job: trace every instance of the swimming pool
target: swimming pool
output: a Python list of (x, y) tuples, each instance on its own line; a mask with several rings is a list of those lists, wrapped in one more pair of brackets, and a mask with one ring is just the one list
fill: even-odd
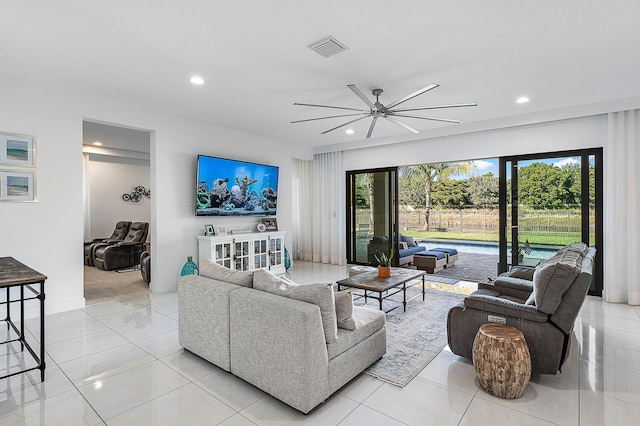
[[(464, 252), (486, 254), (490, 254), (498, 256), (499, 252), (499, 248), (497, 243), (492, 244), (490, 243), (472, 243), (441, 241), (435, 242), (431, 241), (418, 242), (420, 246), (424, 246), (428, 250), (438, 247), (454, 248), (460, 252)], [(526, 256), (531, 257), (545, 259), (550, 257), (557, 252), (557, 248), (532, 248), (532, 252)]]

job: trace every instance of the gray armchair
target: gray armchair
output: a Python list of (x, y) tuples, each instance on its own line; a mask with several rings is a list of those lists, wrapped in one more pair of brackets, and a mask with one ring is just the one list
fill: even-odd
[(113, 244), (99, 244), (94, 247), (93, 254), (93, 262), (94, 266), (107, 271), (121, 269), (131, 268), (138, 265), (142, 254), (147, 237), (149, 224), (146, 222), (133, 222), (130, 227), (127, 235), (123, 241)]
[(538, 266), (533, 273), (532, 280), (516, 277), (524, 271), (514, 271), (514, 276), (500, 276), (492, 283), (479, 285), (478, 290), (467, 296), (463, 302), (451, 308), (448, 315), (447, 325), (448, 343), (453, 353), (471, 359), (474, 338), (481, 325), (490, 322), (502, 323), (519, 329), (524, 335), (529, 348), (532, 364), (532, 372), (540, 374), (556, 374), (563, 364), (569, 351), (571, 332), (592, 280), (594, 259), (596, 250), (581, 243), (576, 243), (559, 250), (555, 256)]
[(119, 242), (124, 240), (128, 233), (131, 222), (129, 221), (120, 221), (116, 223), (116, 224), (113, 232), (110, 237), (97, 238), (90, 241), (84, 242), (84, 260), (87, 265), (93, 266), (93, 251), (96, 245), (108, 243), (108, 244), (115, 243)]

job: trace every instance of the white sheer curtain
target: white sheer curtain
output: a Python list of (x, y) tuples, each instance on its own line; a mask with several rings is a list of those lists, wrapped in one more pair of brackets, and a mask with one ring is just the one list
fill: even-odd
[(292, 222), (293, 227), (292, 232), (292, 258), (298, 260), (313, 261), (312, 244), (312, 230), (311, 225), (312, 221), (311, 214), (312, 209), (313, 173), (313, 162), (299, 159), (293, 159), (292, 168), (292, 203), (293, 207)]
[(331, 152), (314, 155), (314, 179), (312, 195), (312, 222), (311, 226), (313, 234), (313, 261), (340, 265), (346, 264), (345, 241), (345, 179), (342, 164), (342, 152)]
[(341, 151), (315, 155), (313, 162), (293, 159), (293, 228), (292, 232), (293, 258), (301, 260), (342, 265), (346, 263), (345, 238), (345, 182)]
[(604, 299), (609, 302), (625, 302), (631, 305), (640, 305), (640, 264), (638, 257), (640, 250), (640, 239), (638, 235), (640, 227), (640, 110), (610, 113), (608, 119), (609, 136), (605, 156), (605, 183), (604, 194), (605, 216)]

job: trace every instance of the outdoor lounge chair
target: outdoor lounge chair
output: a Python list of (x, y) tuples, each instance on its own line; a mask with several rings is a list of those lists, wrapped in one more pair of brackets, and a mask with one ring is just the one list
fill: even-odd
[(424, 270), (431, 274), (433, 274), (443, 270), (447, 261), (445, 252), (431, 251), (421, 251), (413, 255), (413, 261), (415, 266), (419, 269)]

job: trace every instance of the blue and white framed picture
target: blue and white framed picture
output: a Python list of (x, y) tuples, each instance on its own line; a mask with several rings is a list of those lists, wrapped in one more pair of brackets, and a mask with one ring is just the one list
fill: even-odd
[(5, 202), (36, 202), (36, 171), (30, 171), (6, 170), (0, 170), (0, 201)]
[(36, 146), (35, 137), (23, 135), (7, 134), (0, 134), (0, 164), (23, 167), (35, 167), (36, 163)]

